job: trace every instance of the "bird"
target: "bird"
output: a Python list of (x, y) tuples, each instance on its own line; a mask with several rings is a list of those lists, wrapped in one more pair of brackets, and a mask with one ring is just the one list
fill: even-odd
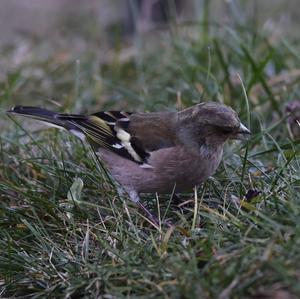
[(293, 140), (299, 139), (300, 137), (300, 100), (292, 100), (286, 105), (286, 109), (285, 109), (287, 116), (287, 125), (290, 136)]
[(16, 106), (6, 112), (29, 117), (59, 128), (64, 129), (91, 145), (95, 152), (112, 176), (119, 184), (133, 202), (137, 204), (152, 221), (157, 223), (155, 216), (143, 205), (139, 196), (144, 193), (169, 193), (187, 191), (202, 183), (209, 177), (213, 175), (221, 162), (224, 144), (228, 139), (244, 139), (241, 137), (251, 134), (250, 130), (241, 122), (237, 114), (231, 107), (215, 102), (202, 102), (180, 111), (164, 112), (139, 112), (103, 111), (87, 115), (58, 113), (43, 108), (27, 106)]

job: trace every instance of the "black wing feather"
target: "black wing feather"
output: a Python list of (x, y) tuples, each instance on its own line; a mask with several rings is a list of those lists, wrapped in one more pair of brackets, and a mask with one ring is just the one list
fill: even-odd
[(144, 150), (142, 145), (136, 137), (130, 136), (129, 143), (125, 142), (118, 137), (118, 129), (124, 130), (124, 134), (129, 134), (127, 131), (130, 121), (128, 116), (132, 113), (116, 111), (108, 111), (106, 112), (99, 112), (91, 115), (83, 116), (85, 115), (63, 114), (58, 114), (57, 118), (67, 121), (77, 128), (81, 132), (85, 134), (94, 146), (106, 148), (119, 155), (125, 158), (140, 164), (147, 163), (147, 158), (151, 155)]
[(99, 112), (94, 114), (88, 115), (71, 114), (57, 113), (43, 108), (26, 106), (17, 106), (6, 112), (18, 114), (53, 124), (71, 131), (74, 135), (77, 132), (83, 133), (95, 148), (103, 147), (125, 158), (140, 164), (147, 163), (147, 159), (150, 155), (144, 149), (141, 142), (137, 138), (130, 135), (127, 130), (130, 123), (129, 117), (132, 113), (116, 111)]

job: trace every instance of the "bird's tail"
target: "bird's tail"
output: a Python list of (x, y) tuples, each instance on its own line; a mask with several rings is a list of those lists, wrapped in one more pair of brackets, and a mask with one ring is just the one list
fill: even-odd
[(69, 131), (78, 137), (82, 139), (82, 132), (74, 122), (72, 122), (72, 119), (76, 119), (85, 118), (85, 116), (81, 115), (66, 114), (62, 114), (48, 110), (43, 108), (27, 106), (16, 106), (6, 112), (8, 113), (20, 115), (41, 121), (53, 127), (57, 127), (61, 129), (65, 129)]

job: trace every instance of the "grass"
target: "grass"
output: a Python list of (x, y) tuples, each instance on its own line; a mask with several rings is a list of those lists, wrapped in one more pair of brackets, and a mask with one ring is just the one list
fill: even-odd
[[(70, 47), (69, 40), (57, 39), (37, 41), (29, 36), (21, 37), (28, 51), (17, 65), (9, 66), (16, 59), (18, 42), (0, 50), (7, 63), (7, 69), (0, 82), (0, 106), (2, 110), (0, 149), (0, 297), (39, 298), (257, 298), (282, 292), (290, 296), (300, 296), (300, 249), (299, 142), (290, 140), (287, 133), (284, 107), (286, 102), (299, 97), (299, 76), (293, 75), (299, 67), (299, 42), (288, 35), (277, 39), (271, 34), (238, 25), (222, 29), (212, 25), (200, 28), (206, 32), (205, 42), (199, 35), (199, 24), (176, 25), (176, 31), (160, 33), (164, 38), (135, 36), (134, 50), (138, 55), (124, 60), (120, 49), (111, 57), (104, 58), (100, 55), (94, 35), (82, 36), (79, 31), (77, 38), (85, 45), (83, 50)], [(168, 195), (144, 195), (143, 200), (152, 211), (163, 219), (172, 219), (174, 226), (153, 227), (125, 196), (119, 196), (111, 179), (95, 159), (89, 147), (73, 137), (52, 129), (45, 129), (31, 122), (5, 116), (5, 110), (15, 103), (41, 105), (61, 111), (83, 112), (110, 109), (139, 110), (173, 110), (209, 99), (223, 102), (235, 108), (245, 123), (249, 122), (253, 135), (248, 142), (227, 144), (224, 158), (215, 176), (199, 187), (196, 193), (182, 194), (180, 203), (173, 202)], [(250, 189), (260, 191), (253, 198), (245, 198)], [(160, 40), (154, 47), (153, 40)]]

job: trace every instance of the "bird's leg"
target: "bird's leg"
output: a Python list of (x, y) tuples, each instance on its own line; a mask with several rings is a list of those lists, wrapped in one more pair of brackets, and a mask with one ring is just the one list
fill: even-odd
[(150, 212), (141, 202), (138, 202), (136, 203), (140, 209), (144, 212), (145, 215), (146, 213), (147, 218), (153, 222), (156, 226), (159, 226), (159, 219)]
[(155, 225), (159, 226), (159, 221), (156, 216), (155, 216), (140, 202), (140, 198), (137, 192), (135, 191), (128, 191), (129, 196), (131, 200), (137, 204), (137, 206), (141, 209), (148, 219), (152, 221)]

